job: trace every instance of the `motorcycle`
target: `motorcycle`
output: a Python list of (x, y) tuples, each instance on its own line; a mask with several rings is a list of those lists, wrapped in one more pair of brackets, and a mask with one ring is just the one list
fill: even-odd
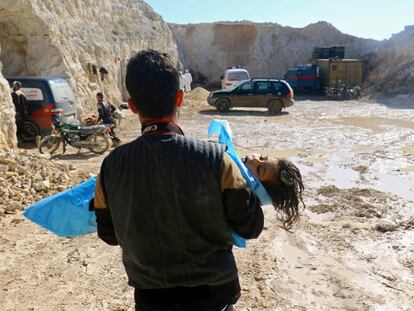
[(359, 98), (361, 95), (361, 87), (357, 85), (351, 88), (347, 87), (344, 83), (341, 87), (337, 88), (333, 87), (326, 87), (325, 90), (325, 95), (328, 97), (340, 99), (346, 99), (346, 100)]
[(357, 99), (361, 97), (361, 92), (362, 90), (360, 86), (357, 85), (352, 88), (348, 89), (347, 94), (347, 98), (350, 99)]
[(113, 125), (104, 125), (82, 126), (72, 124), (62, 123), (60, 120), (61, 110), (57, 109), (52, 111), (52, 125), (53, 129), (51, 134), (45, 137), (40, 141), (39, 148), (40, 153), (45, 154), (43, 153), (54, 154), (62, 142), (63, 146), (63, 155), (66, 151), (66, 146), (68, 145), (77, 148), (80, 152), (81, 148), (85, 148), (96, 154), (102, 154), (108, 150), (110, 146), (109, 139), (109, 134)]
[[(110, 128), (107, 133), (109, 138), (111, 139), (113, 143), (112, 147), (118, 147), (121, 142), (121, 140), (117, 137), (115, 133), (114, 128), (116, 128), (116, 124), (115, 123), (113, 124), (106, 124), (107, 127), (111, 127)], [(92, 126), (100, 124), (102, 124), (97, 121), (97, 117), (94, 115), (92, 115), (92, 116), (85, 119), (84, 121), (88, 126)], [(113, 119), (116, 120), (116, 118)]]

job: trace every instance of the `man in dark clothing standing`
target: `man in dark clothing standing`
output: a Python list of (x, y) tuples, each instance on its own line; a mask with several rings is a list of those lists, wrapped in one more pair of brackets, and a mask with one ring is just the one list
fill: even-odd
[(99, 92), (96, 95), (97, 102), (98, 118), (98, 122), (101, 121), (105, 124), (114, 124), (114, 120), (113, 115), (115, 108), (112, 104), (104, 100), (104, 96), (103, 93)]
[(104, 100), (104, 96), (103, 93), (99, 92), (96, 94), (97, 102), (98, 118), (97, 122), (101, 122), (104, 124), (108, 124), (113, 125), (110, 132), (110, 137), (113, 142), (114, 146), (116, 146), (120, 143), (120, 139), (116, 136), (114, 129), (115, 125), (113, 114), (114, 113), (116, 109), (112, 104), (107, 101)]
[(16, 123), (18, 131), (20, 131), (25, 118), (29, 117), (28, 116), (27, 98), (21, 90), (21, 88), (22, 84), (18, 81), (14, 81), (12, 86), (13, 90), (11, 94), (12, 95), (12, 99), (15, 107), (16, 113)]
[(240, 288), (237, 269), (232, 250), (232, 230), (247, 239), (257, 238), (263, 229), (264, 216), (258, 199), (247, 186), (237, 167), (225, 152), (225, 145), (202, 141), (185, 136), (177, 123), (176, 113), (183, 101), (183, 92), (179, 87), (179, 75), (168, 56), (152, 50), (140, 52), (130, 60), (127, 70), (126, 83), (131, 98), (129, 102), (130, 109), (138, 114), (142, 127), (142, 136), (114, 150), (103, 162), (97, 182), (94, 204), (98, 227), (98, 236), (108, 244), (121, 246), (123, 261), (130, 285), (135, 288), (136, 310), (185, 310), (212, 311), (233, 310), (232, 306), (240, 298)]

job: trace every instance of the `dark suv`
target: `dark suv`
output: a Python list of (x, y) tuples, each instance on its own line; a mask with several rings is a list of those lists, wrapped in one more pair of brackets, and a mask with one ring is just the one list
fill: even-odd
[(208, 103), (212, 106), (216, 107), (220, 112), (226, 112), (235, 107), (263, 107), (267, 108), (271, 114), (279, 114), (283, 109), (294, 105), (293, 92), (288, 83), (282, 80), (270, 79), (254, 79), (244, 82), (237, 86), (227, 90), (220, 90), (211, 92), (208, 98)]

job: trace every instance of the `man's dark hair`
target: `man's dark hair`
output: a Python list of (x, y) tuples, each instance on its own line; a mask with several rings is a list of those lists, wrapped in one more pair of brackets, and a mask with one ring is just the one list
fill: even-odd
[(167, 54), (161, 53), (154, 50), (146, 50), (138, 53), (130, 60), (127, 67), (126, 82), (126, 87), (138, 111), (142, 116), (155, 119), (173, 115), (176, 105), (176, 100), (179, 87), (179, 82), (178, 71)]
[(99, 92), (95, 95), (98, 97), (103, 97), (103, 93)]

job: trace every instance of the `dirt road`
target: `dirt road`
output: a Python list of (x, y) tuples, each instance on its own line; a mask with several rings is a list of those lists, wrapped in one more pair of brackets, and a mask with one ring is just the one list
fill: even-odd
[[(265, 206), (266, 218), (265, 231), (258, 240), (250, 242), (247, 249), (235, 250), (240, 272), (243, 292), (236, 310), (414, 310), (414, 128), (414, 106), (390, 105), (365, 102), (298, 101), (294, 107), (280, 116), (269, 116), (265, 111), (249, 110), (237, 110), (221, 116), (203, 104), (197, 109), (184, 109), (181, 115), (181, 124), (186, 134), (205, 139), (209, 122), (213, 118), (223, 118), (229, 120), (238, 150), (245, 153), (254, 151), (277, 157), (289, 157), (299, 166), (303, 174), (306, 187), (305, 201), (307, 208), (299, 225), (290, 234), (279, 228), (272, 206)], [(110, 248), (93, 236), (71, 239), (59, 239), (17, 215), (10, 215), (0, 219), (0, 310), (133, 310), (132, 290), (127, 286), (118, 248)], [(79, 167), (73, 178), (81, 179), (98, 171), (102, 157), (71, 152), (57, 160)], [(138, 135), (139, 127), (134, 118), (130, 117), (122, 125), (123, 141), (131, 140)]]

